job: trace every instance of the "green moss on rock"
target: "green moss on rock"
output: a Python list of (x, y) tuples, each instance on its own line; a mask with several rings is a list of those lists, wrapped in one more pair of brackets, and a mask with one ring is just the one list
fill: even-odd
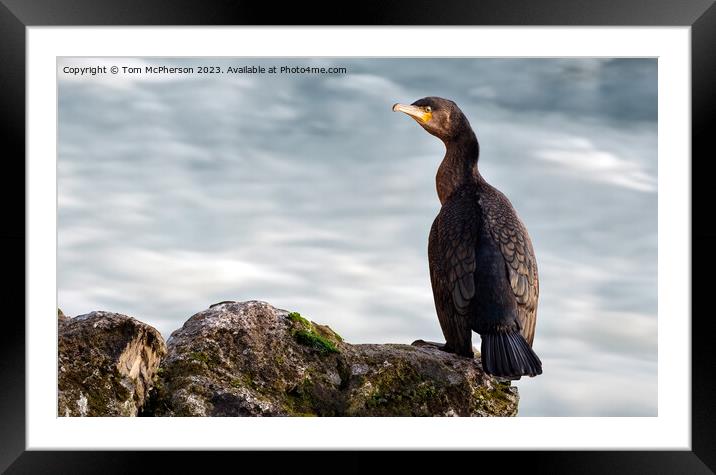
[(308, 329), (312, 328), (312, 324), (298, 312), (290, 312), (287, 316), (287, 318), (291, 321), (295, 323), (298, 323), (304, 327)]
[(514, 400), (510, 395), (510, 383), (499, 382), (492, 387), (482, 386), (477, 387), (473, 392), (473, 399), (477, 406), (487, 411), (502, 414), (516, 416), (518, 408)]
[(294, 331), (294, 337), (298, 343), (315, 349), (322, 353), (339, 353), (339, 351), (333, 343), (329, 340), (312, 331), (302, 330)]
[(315, 349), (324, 354), (333, 353), (340, 353), (335, 343), (343, 341), (341, 337), (326, 326), (314, 324), (302, 316), (297, 312), (291, 312), (286, 316), (290, 321), (297, 325), (290, 331), (296, 341), (301, 344)]
[(422, 414), (424, 406), (433, 406), (441, 402), (444, 390), (437, 381), (426, 380), (424, 376), (418, 373), (415, 368), (405, 363), (400, 362), (384, 369), (378, 374), (371, 377), (372, 391), (365, 400), (365, 405), (373, 415), (413, 416)]

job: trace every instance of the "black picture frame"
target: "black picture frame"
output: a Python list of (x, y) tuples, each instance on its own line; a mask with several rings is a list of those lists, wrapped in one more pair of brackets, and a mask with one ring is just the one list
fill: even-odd
[[(692, 135), (692, 257), (692, 305), (710, 298), (710, 279), (704, 270), (715, 268), (716, 228), (712, 216), (710, 177), (704, 165), (714, 159), (712, 139), (716, 134), (712, 121), (716, 104), (716, 7), (713, 0), (670, 1), (604, 0), (531, 0), (453, 0), (437, 2), (422, 0), (342, 4), (330, 9), (323, 1), (314, 7), (296, 2), (277, 5), (270, 2), (158, 0), (0, 0), (0, 118), (2, 125), (5, 183), (2, 188), (4, 224), (0, 233), (6, 260), (13, 266), (3, 287), (5, 314), (0, 332), (0, 426), (0, 470), (9, 473), (145, 473), (156, 462), (166, 472), (206, 471), (228, 462), (240, 471), (258, 462), (266, 473), (277, 473), (277, 464), (289, 464), (292, 472), (321, 470), (320, 466), (298, 461), (296, 453), (282, 452), (268, 456), (264, 453), (201, 452), (27, 451), (25, 432), (25, 318), (25, 305), (20, 296), (25, 294), (25, 207), (17, 204), (20, 193), (25, 197), (25, 92), (26, 26), (193, 25), (442, 25), (691, 26)], [(494, 465), (537, 473), (714, 473), (716, 469), (716, 410), (711, 410), (716, 398), (716, 356), (711, 341), (712, 311), (692, 312), (692, 451), (631, 451), (463, 452), (464, 460), (455, 461), (456, 454), (412, 452), (400, 461), (401, 470), (457, 467), (456, 463), (474, 464), (475, 470)], [(339, 464), (330, 463), (331, 471), (376, 471), (375, 455), (362, 452), (333, 452)], [(233, 465), (240, 456), (242, 465)], [(682, 315), (686, 324), (690, 315)]]

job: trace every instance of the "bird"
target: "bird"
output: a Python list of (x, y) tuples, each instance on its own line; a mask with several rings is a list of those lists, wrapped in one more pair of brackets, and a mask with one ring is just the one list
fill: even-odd
[(436, 173), (436, 188), (441, 207), (431, 227), (428, 242), (428, 254), (430, 277), (437, 316), (446, 342), (439, 349), (473, 359), (472, 331), (481, 335), (481, 358), (483, 370), (488, 374), (509, 379), (519, 379), (523, 376), (533, 377), (542, 373), (542, 363), (532, 348), (535, 332), (539, 285), (537, 264), (532, 243), (526, 228), (507, 197), (483, 178), (478, 169), (480, 147), (476, 136), (466, 116), (454, 101), (439, 97), (426, 97), (409, 104), (393, 104), (392, 111), (406, 113), (426, 131), (444, 142), (446, 151)]

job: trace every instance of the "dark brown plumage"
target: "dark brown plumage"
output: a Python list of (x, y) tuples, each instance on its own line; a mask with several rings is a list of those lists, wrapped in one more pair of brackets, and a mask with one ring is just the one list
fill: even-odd
[(508, 199), (483, 179), (477, 168), (479, 149), (478, 141), (466, 117), (453, 101), (436, 97), (427, 97), (408, 105), (395, 104), (392, 110), (405, 112), (416, 120), (424, 129), (444, 141), (446, 153), (436, 175), (436, 187), (442, 207), (431, 228), (428, 249), (430, 272), (437, 315), (446, 341), (444, 350), (472, 357), (472, 331), (479, 333), (482, 339), (481, 349), (483, 366), (486, 372), (502, 377), (518, 378), (524, 375), (534, 376), (542, 373), (541, 362), (531, 348), (534, 339), (539, 283), (534, 251), (527, 231)]

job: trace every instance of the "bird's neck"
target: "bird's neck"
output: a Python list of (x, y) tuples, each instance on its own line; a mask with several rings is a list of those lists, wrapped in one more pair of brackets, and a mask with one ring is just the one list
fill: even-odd
[(478, 182), (483, 180), (477, 169), (477, 165), (479, 154), (479, 144), (474, 133), (471, 129), (469, 133), (461, 134), (459, 138), (444, 142), (446, 147), (446, 153), (444, 158), (438, 169), (436, 176), (436, 186), (439, 199), (443, 205), (456, 189), (465, 184)]

